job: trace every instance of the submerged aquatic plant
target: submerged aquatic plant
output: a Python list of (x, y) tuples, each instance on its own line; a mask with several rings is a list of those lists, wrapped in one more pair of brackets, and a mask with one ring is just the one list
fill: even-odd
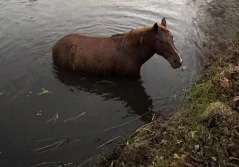
[(40, 96), (44, 94), (51, 93), (50, 91), (44, 88), (41, 89), (43, 90), (39, 93), (37, 94)]
[(72, 121), (84, 115), (86, 112), (84, 112), (79, 115), (75, 117), (69, 118), (65, 120), (64, 119), (64, 123), (69, 122), (67, 121)]
[(56, 113), (53, 117), (46, 122), (47, 123), (53, 122), (53, 124), (57, 121), (59, 117), (58, 113)]

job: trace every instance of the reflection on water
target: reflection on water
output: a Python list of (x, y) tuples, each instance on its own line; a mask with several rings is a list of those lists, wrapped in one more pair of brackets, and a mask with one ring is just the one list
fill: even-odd
[(80, 92), (78, 93), (84, 92), (93, 94), (101, 96), (105, 100), (111, 100), (120, 101), (125, 104), (125, 107), (128, 107), (132, 110), (128, 112), (136, 113), (139, 115), (143, 115), (152, 108), (152, 99), (146, 94), (145, 89), (142, 85), (142, 81), (138, 78), (102, 78), (93, 77), (78, 73), (74, 73), (57, 68), (56, 67), (55, 73), (56, 71), (56, 76), (60, 81), (69, 86), (72, 92)]
[[(108, 141), (115, 138), (114, 142), (122, 140), (125, 135), (131, 133), (148, 120), (145, 114), (152, 109), (158, 111), (162, 114), (167, 114), (174, 111), (176, 102), (172, 100), (172, 96), (181, 92), (183, 88), (187, 88), (196, 75), (200, 72), (200, 50), (202, 37), (195, 19), (197, 10), (190, 1), (184, 0), (163, 0), (159, 1), (153, 0), (142, 1), (138, 0), (127, 1), (123, 0), (106, 0), (102, 1), (88, 0), (71, 0), (67, 1), (47, 0), (7, 0), (1, 0), (0, 5), (0, 107), (0, 166), (16, 167), (15, 166), (25, 167), (47, 162), (53, 162), (44, 166), (53, 166), (62, 163), (82, 162), (92, 156), (99, 154), (104, 150), (110, 149), (114, 144), (103, 145)], [(110, 36), (117, 33), (124, 33), (134, 28), (146, 25), (153, 25), (156, 21), (160, 21), (163, 17), (167, 17), (167, 25), (174, 37), (176, 46), (184, 60), (184, 65), (188, 67), (185, 71), (172, 69), (167, 61), (160, 56), (155, 55), (141, 67), (141, 78), (101, 78), (91, 77), (80, 74), (55, 69), (52, 63), (51, 48), (57, 40), (63, 36), (72, 32), (78, 32), (94, 36), (99, 35)], [(48, 93), (41, 94), (43, 87)]]

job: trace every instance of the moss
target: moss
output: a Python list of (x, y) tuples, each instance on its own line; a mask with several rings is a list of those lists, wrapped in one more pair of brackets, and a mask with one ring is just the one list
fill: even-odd
[[(150, 166), (154, 167), (183, 166), (188, 166), (192, 165), (197, 166), (225, 166), (228, 164), (239, 165), (239, 161), (232, 160), (229, 156), (231, 150), (237, 150), (239, 143), (239, 138), (238, 133), (235, 133), (235, 127), (239, 128), (239, 118), (238, 113), (232, 110), (233, 106), (232, 97), (239, 92), (235, 84), (238, 80), (230, 76), (235, 72), (235, 67), (239, 65), (239, 61), (234, 61), (236, 55), (235, 51), (239, 49), (238, 38), (234, 38), (236, 39), (232, 45), (231, 41), (228, 46), (234, 45), (222, 53), (217, 50), (213, 51), (214, 58), (209, 59), (210, 65), (205, 70), (202, 76), (198, 78), (189, 90), (185, 91), (182, 104), (177, 113), (171, 117), (163, 118), (159, 118), (153, 122), (138, 129), (126, 142), (115, 149), (113, 153), (101, 159), (97, 166), (115, 166), (119, 167)], [(228, 88), (221, 84), (221, 78), (227, 78), (226, 81), (230, 82)], [(237, 157), (237, 151), (231, 151)], [(214, 61), (216, 56), (218, 61)], [(222, 63), (221, 59), (225, 60)]]
[(239, 107), (239, 102), (234, 102), (233, 99), (235, 96), (239, 96), (239, 34), (238, 26), (231, 26), (229, 31), (224, 39), (224, 45), (226, 49), (222, 50), (218, 49), (217, 44), (210, 46), (208, 51), (209, 55), (207, 60), (207, 64), (203, 73), (195, 82), (189, 90), (185, 91), (185, 95), (181, 97), (182, 103), (177, 113), (172, 116), (164, 118), (160, 117), (153, 122), (140, 128), (123, 144), (116, 148), (112, 154), (100, 159), (98, 166), (127, 167), (131, 167), (135, 166), (139, 167), (152, 166), (150, 167), (189, 166), (239, 166), (239, 114), (232, 108)]

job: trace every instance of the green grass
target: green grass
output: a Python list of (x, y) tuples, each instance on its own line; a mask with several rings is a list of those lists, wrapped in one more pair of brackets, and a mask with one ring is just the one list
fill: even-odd
[[(171, 167), (188, 166), (192, 165), (197, 166), (234, 166), (239, 165), (239, 135), (234, 128), (239, 126), (239, 115), (233, 108), (235, 104), (232, 100), (235, 95), (239, 93), (239, 78), (233, 78), (232, 75), (236, 66), (239, 66), (239, 38), (235, 35), (225, 43), (228, 45), (226, 50), (222, 52), (215, 49), (209, 50), (210, 56), (208, 60), (210, 65), (205, 69), (203, 74), (197, 79), (189, 90), (186, 91), (182, 98), (182, 104), (177, 112), (172, 116), (164, 118), (159, 118), (153, 122), (138, 129), (131, 137), (127, 139), (125, 143), (116, 148), (113, 153), (100, 159), (98, 166), (127, 167), (143, 167), (147, 166), (156, 167)], [(228, 87), (222, 87), (221, 80), (226, 77), (230, 82)], [(233, 148), (235, 151), (231, 151), (227, 148)]]
[[(237, 91), (233, 85), (236, 80), (230, 81), (230, 87), (226, 88), (222, 88), (220, 85), (220, 79), (224, 77), (228, 78), (228, 74), (232, 73), (232, 67), (238, 66), (237, 62), (234, 61), (235, 56), (239, 56), (238, 50), (239, 46), (238, 44), (239, 40), (235, 38), (233, 45), (229, 44), (228, 50), (222, 53), (222, 52), (213, 51), (213, 55), (218, 59), (209, 60), (211, 64), (210, 67), (205, 70), (203, 75), (199, 77), (185, 96), (181, 107), (177, 113), (167, 123), (167, 129), (163, 141), (157, 146), (158, 150), (158, 154), (152, 166), (157, 167), (180, 166), (192, 164), (198, 166), (211, 164), (223, 166), (230, 165), (239, 165), (239, 161), (232, 161), (229, 156), (230, 152), (225, 151), (229, 145), (233, 144), (239, 147), (239, 138), (238, 134), (234, 133), (239, 120), (238, 113), (232, 109), (233, 105), (232, 99), (233, 95), (237, 93)], [(199, 145), (200, 149), (196, 151), (194, 147)]]

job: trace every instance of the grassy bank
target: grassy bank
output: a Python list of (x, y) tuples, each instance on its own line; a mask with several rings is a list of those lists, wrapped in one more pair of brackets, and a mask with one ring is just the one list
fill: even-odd
[(239, 95), (239, 31), (237, 31), (224, 42), (227, 49), (223, 51), (209, 49), (210, 54), (209, 63), (206, 67), (204, 73), (195, 83), (186, 95), (182, 106), (176, 115), (173, 116), (170, 121), (166, 121), (166, 125), (167, 129), (163, 138), (156, 151), (158, 156), (152, 166), (239, 166), (239, 119), (238, 109)]
[[(177, 113), (170, 117), (163, 118), (161, 117), (150, 123), (140, 128), (123, 144), (116, 148), (113, 153), (100, 159), (98, 166), (123, 167), (139, 167), (152, 166), (150, 167), (187, 166), (189, 167), (194, 166), (239, 166), (239, 72), (239, 46), (238, 11), (234, 10), (224, 9), (224, 6), (230, 6), (237, 8), (239, 2), (232, 0), (231, 4), (220, 0), (212, 3), (209, 12), (221, 26), (209, 25), (212, 30), (208, 34), (212, 37), (210, 44), (205, 44), (205, 49), (208, 53), (205, 55), (204, 72), (184, 95), (182, 104)], [(220, 4), (225, 11), (221, 11), (222, 20), (214, 15), (217, 11), (213, 11), (213, 4), (216, 10)], [(209, 21), (210, 25), (213, 22)]]
[(100, 166), (108, 166), (137, 167), (152, 166), (156, 167), (181, 166), (235, 166), (239, 165), (239, 116), (238, 112), (239, 96), (239, 31), (237, 31), (225, 41), (226, 50), (222, 51), (213, 48), (217, 46), (208, 46), (209, 50), (209, 54), (203, 75), (199, 77), (190, 90), (186, 92), (182, 105), (177, 113), (171, 117), (163, 118), (158, 118), (157, 120), (138, 129), (133, 136), (120, 146), (110, 155), (101, 159)]

